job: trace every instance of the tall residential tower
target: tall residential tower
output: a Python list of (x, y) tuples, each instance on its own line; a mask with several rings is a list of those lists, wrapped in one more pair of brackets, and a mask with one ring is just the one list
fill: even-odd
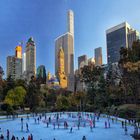
[(36, 72), (36, 50), (35, 43), (32, 37), (30, 38), (29, 39), (26, 45), (26, 78), (28, 82), (30, 81), (32, 76), (35, 76)]
[(57, 74), (59, 69), (58, 66), (58, 54), (61, 47), (63, 48), (64, 54), (64, 68), (66, 76), (68, 80), (68, 90), (73, 91), (74, 91), (74, 15), (72, 10), (69, 10), (68, 13), (67, 17), (68, 25), (68, 32), (64, 33), (66, 34), (61, 35), (55, 39), (55, 72), (57, 76)]
[(95, 59), (95, 65), (97, 66), (101, 66), (102, 64), (102, 48), (100, 47), (97, 48), (96, 47), (94, 51), (95, 55), (94, 53)]

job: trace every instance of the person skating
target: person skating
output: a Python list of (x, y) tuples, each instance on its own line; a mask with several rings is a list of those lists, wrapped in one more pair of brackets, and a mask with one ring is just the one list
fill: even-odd
[(107, 128), (107, 122), (105, 120), (105, 128)]
[(23, 118), (21, 116), (21, 123), (23, 123)]
[(124, 128), (124, 121), (122, 121), (122, 128)]
[(21, 123), (21, 131), (23, 131), (23, 123)]
[(51, 117), (49, 117), (49, 123), (51, 123)]
[(82, 140), (86, 140), (86, 138), (87, 137), (83, 136)]
[(93, 126), (95, 129), (95, 119), (93, 119)]
[(54, 131), (55, 129), (55, 123), (53, 123)]
[(39, 123), (39, 117), (37, 119), (38, 121), (38, 125)]
[(3, 140), (4, 140), (4, 137), (2, 133), (0, 136), (0, 139)]
[(91, 132), (93, 132), (93, 128), (91, 124), (90, 127)]
[(110, 122), (108, 122), (108, 128), (110, 128)]
[(127, 135), (127, 130), (128, 132), (127, 127), (125, 127), (124, 131), (125, 129), (125, 135)]
[(127, 121), (125, 119), (125, 128), (127, 125)]
[(31, 140), (33, 140), (33, 135), (31, 133)]
[(71, 126), (70, 131), (71, 134), (73, 129), (73, 128)]
[(26, 129), (27, 131), (25, 132), (29, 132), (29, 130), (28, 123), (26, 123)]
[(114, 123), (114, 118), (112, 118), (112, 123)]
[(13, 135), (11, 139), (11, 140), (15, 140), (15, 136)]
[(60, 126), (60, 125), (58, 122), (58, 130)]
[(23, 140), (25, 140), (24, 136), (22, 139)]
[(34, 121), (36, 125), (36, 118), (34, 118)]
[(49, 122), (47, 122), (47, 129), (49, 125)]
[(29, 134), (28, 139), (29, 140), (31, 140), (31, 136)]
[(78, 123), (77, 128), (78, 126), (78, 131), (80, 128), (80, 123)]
[(9, 130), (8, 128), (7, 131), (7, 140), (9, 140), (9, 134), (10, 136)]

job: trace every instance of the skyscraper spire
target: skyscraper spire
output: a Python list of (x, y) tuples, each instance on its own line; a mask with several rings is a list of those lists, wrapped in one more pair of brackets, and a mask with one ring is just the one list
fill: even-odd
[(69, 10), (68, 13), (67, 17), (68, 19), (67, 23), (68, 21), (67, 25), (68, 23), (68, 32), (72, 34), (73, 36), (74, 34), (74, 14), (72, 10)]

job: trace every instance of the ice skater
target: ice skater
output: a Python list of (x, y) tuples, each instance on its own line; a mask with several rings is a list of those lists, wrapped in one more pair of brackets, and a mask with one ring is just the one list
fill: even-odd
[(33, 140), (33, 135), (31, 133), (31, 140)]
[(90, 127), (91, 132), (93, 132), (93, 128), (91, 124)]
[(26, 122), (26, 132), (29, 132), (28, 122), (27, 124)]
[(39, 117), (37, 119), (38, 121), (38, 125), (39, 123)]
[(112, 118), (112, 123), (114, 123), (114, 118)]
[(122, 128), (124, 128), (124, 121), (122, 121)]
[(34, 118), (34, 121), (36, 125), (36, 118)]
[(108, 120), (108, 128), (110, 128), (110, 122)]
[(7, 129), (7, 140), (9, 140), (9, 136), (10, 134), (9, 129)]
[(11, 139), (11, 140), (15, 140), (15, 136), (13, 135)]
[(58, 130), (60, 125), (58, 122)]
[(21, 131), (23, 131), (23, 123), (21, 123)]
[(25, 140), (25, 138), (23, 136), (21, 140)]
[(47, 129), (49, 126), (49, 122), (47, 122)]
[(51, 123), (51, 117), (49, 117), (49, 123)]
[(77, 126), (79, 131), (80, 127), (80, 123), (78, 121), (78, 125)]
[(86, 138), (87, 137), (83, 136), (82, 140), (86, 140)]
[(127, 127), (125, 127), (124, 131), (125, 129), (125, 135), (127, 135), (127, 130), (128, 132)]
[(31, 140), (31, 136), (29, 134), (28, 139), (29, 140)]
[(73, 129), (73, 128), (71, 126), (70, 131), (71, 134)]
[(23, 118), (21, 116), (21, 123), (23, 123)]
[(55, 129), (55, 123), (53, 123), (54, 131)]
[(105, 120), (105, 128), (107, 128), (107, 122)]

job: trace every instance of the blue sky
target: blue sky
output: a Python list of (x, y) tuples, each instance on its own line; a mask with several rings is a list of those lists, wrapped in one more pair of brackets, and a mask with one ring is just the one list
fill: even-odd
[(24, 43), (23, 45), (25, 49), (25, 44), (30, 36), (33, 36), (36, 44), (37, 56), (37, 66), (41, 65), (41, 64), (45, 65), (47, 71), (54, 73), (54, 50), (55, 46), (54, 41), (56, 37), (62, 34), (67, 31), (67, 19), (66, 17), (68, 9), (72, 9), (74, 11), (75, 19), (75, 69), (77, 66), (77, 57), (86, 53), (88, 57), (94, 57), (94, 49), (101, 46), (103, 49), (103, 62), (106, 63), (106, 43), (105, 30), (126, 20), (133, 28), (135, 28), (140, 32), (140, 0), (78, 0), (0, 0), (0, 64), (4, 69), (6, 75), (6, 56), (14, 54), (14, 50), (19, 41), (23, 41)]

